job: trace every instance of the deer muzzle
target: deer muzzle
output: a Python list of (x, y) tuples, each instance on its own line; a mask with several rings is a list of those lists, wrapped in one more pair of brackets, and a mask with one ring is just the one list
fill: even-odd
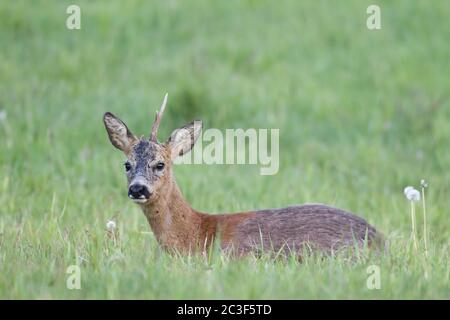
[(150, 198), (151, 194), (150, 188), (147, 185), (147, 184), (142, 181), (138, 180), (131, 183), (128, 190), (128, 194), (129, 198), (136, 202), (140, 203), (144, 203), (145, 202)]

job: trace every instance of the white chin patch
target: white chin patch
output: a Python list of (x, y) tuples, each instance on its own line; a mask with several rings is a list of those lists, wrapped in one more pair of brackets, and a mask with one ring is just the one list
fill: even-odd
[(144, 198), (140, 198), (138, 199), (132, 198), (132, 200), (136, 203), (144, 203), (148, 201), (148, 198), (147, 200), (144, 196)]
[(148, 201), (148, 199), (146, 199), (144, 195), (142, 195), (138, 198), (134, 198), (130, 195), (129, 194), (129, 198), (135, 202), (136, 203), (144, 203)]

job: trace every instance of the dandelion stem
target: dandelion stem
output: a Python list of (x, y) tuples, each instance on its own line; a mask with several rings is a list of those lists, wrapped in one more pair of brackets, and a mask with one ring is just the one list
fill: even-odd
[(412, 234), (414, 245), (414, 247), (417, 253), (418, 250), (418, 246), (416, 236), (416, 227), (415, 210), (415, 206), (414, 201), (411, 201), (411, 211), (412, 229)]
[(427, 217), (426, 212), (425, 193), (425, 189), (426, 188), (422, 187), (422, 196), (423, 214), (423, 234), (424, 238), (425, 254), (427, 258), (428, 256), (428, 250), (427, 231)]

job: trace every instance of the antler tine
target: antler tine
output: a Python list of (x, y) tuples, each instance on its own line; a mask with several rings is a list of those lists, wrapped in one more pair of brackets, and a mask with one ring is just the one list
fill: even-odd
[(152, 126), (150, 140), (156, 142), (157, 140), (157, 133), (162, 117), (163, 114), (167, 103), (168, 93), (166, 93), (162, 104), (160, 108), (160, 111), (156, 113), (155, 121), (154, 122)]

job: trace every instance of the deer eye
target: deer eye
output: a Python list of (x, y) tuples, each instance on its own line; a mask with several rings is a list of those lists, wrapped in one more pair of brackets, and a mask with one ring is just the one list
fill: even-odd
[(125, 162), (124, 167), (125, 165), (125, 169), (128, 173), (131, 169), (131, 164), (129, 162)]
[(163, 162), (158, 162), (155, 167), (158, 171), (160, 171), (164, 169), (165, 165)]

